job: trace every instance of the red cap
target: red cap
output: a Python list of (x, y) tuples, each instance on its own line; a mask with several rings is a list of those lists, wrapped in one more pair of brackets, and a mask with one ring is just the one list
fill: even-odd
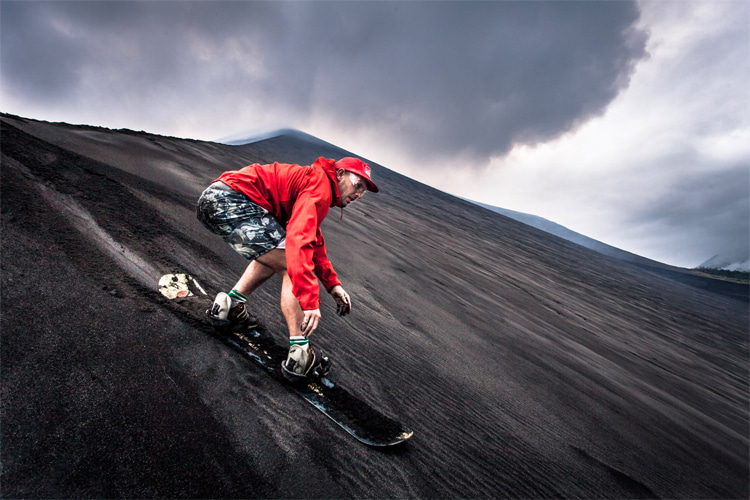
[(354, 173), (362, 177), (366, 184), (368, 191), (375, 192), (379, 191), (378, 187), (371, 181), (371, 167), (359, 159), (351, 157), (346, 157), (337, 161), (334, 165), (336, 169), (343, 169)]

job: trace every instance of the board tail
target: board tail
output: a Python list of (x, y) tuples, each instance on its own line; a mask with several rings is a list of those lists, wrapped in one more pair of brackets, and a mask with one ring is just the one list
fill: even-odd
[(207, 295), (206, 291), (201, 286), (195, 278), (187, 274), (180, 273), (174, 274), (166, 274), (161, 277), (158, 284), (159, 290), (164, 296), (170, 299), (180, 298), (197, 295)]

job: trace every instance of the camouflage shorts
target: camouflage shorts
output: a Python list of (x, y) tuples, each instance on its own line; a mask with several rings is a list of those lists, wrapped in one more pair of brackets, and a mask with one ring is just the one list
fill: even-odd
[(198, 219), (211, 231), (219, 235), (240, 254), (251, 261), (277, 247), (283, 248), (285, 241), (285, 230), (272, 214), (243, 194), (232, 189), (220, 182), (216, 182), (207, 188), (199, 198), (196, 211)]

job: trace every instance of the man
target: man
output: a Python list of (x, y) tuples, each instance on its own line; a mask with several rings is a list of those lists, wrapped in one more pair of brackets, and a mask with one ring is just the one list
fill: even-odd
[(351, 299), (341, 284), (328, 258), (320, 226), (330, 207), (344, 207), (361, 198), (366, 190), (378, 192), (377, 186), (372, 182), (370, 166), (356, 158), (348, 157), (337, 161), (320, 157), (310, 166), (275, 163), (267, 165), (254, 164), (237, 171), (226, 172), (204, 191), (198, 202), (197, 216), (208, 229), (219, 235), (239, 253), (251, 261), (241, 277), (229, 293), (220, 292), (207, 314), (215, 325), (239, 330), (255, 328), (257, 320), (248, 314), (246, 306), (248, 296), (271, 276), (278, 274), (282, 277), (281, 306), (289, 330), (290, 348), (287, 360), (282, 365), (282, 372), (290, 379), (304, 379), (324, 372), (327, 361), (318, 356), (309, 344), (309, 337), (317, 328), (321, 319), (318, 278), (336, 302), (338, 315), (344, 316), (351, 311)]

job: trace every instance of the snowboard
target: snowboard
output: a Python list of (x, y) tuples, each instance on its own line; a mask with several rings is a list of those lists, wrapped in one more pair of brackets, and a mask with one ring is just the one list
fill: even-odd
[(212, 307), (214, 294), (210, 294), (190, 275), (183, 273), (165, 274), (160, 278), (158, 286), (162, 295), (168, 299), (172, 310), (184, 319), (195, 325), (201, 325), (205, 331), (208, 326), (212, 334), (233, 347), (278, 381), (307, 401), (359, 441), (369, 446), (378, 447), (386, 447), (396, 445), (405, 441), (413, 435), (413, 431), (390, 417), (386, 416), (327, 377), (309, 381), (303, 384), (289, 382), (281, 373), (281, 363), (286, 360), (288, 347), (277, 344), (271, 337), (261, 332), (259, 328), (244, 332), (225, 332), (214, 329), (204, 312)]

